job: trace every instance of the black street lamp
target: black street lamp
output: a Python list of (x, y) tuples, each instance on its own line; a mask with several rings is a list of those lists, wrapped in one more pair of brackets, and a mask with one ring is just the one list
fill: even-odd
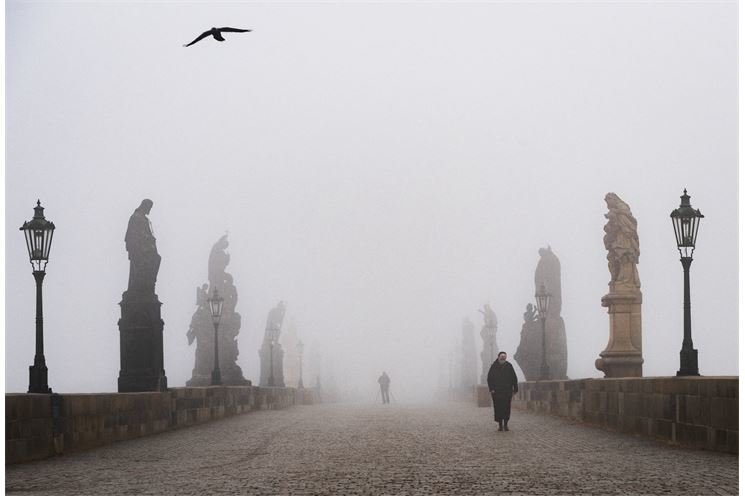
[(297, 349), (299, 356), (299, 375), (298, 388), (300, 389), (304, 388), (303, 381), (302, 365), (304, 345), (302, 341), (299, 341), (297, 345)]
[(549, 307), (551, 294), (547, 292), (544, 282), (542, 283), (540, 288), (535, 294), (538, 310), (542, 323), (542, 361), (540, 371), (539, 380), (547, 380), (550, 376), (550, 372), (546, 357), (546, 318)]
[(55, 227), (53, 223), (46, 220), (43, 214), (44, 209), (37, 199), (37, 205), (34, 209), (35, 213), (33, 219), (24, 223), (20, 230), (24, 231), (30, 261), (36, 283), (36, 345), (34, 361), (34, 365), (29, 367), (29, 393), (39, 393), (48, 394), (53, 391), (48, 386), (48, 371), (45, 361), (43, 344), (42, 284), (45, 274), (45, 269), (49, 256), (53, 234)]
[(221, 317), (224, 299), (219, 296), (217, 288), (214, 288), (212, 297), (208, 299), (211, 314), (214, 327), (214, 367), (211, 378), (211, 386), (221, 385), (221, 373), (219, 367), (219, 360), (218, 351), (219, 347), (218, 342), (218, 328)]
[(694, 250), (699, 227), (700, 219), (704, 217), (698, 209), (693, 209), (690, 203), (690, 198), (687, 194), (686, 189), (681, 197), (681, 206), (670, 214), (674, 229), (677, 243), (684, 271), (684, 337), (680, 354), (680, 369), (676, 376), (700, 376), (698, 369), (698, 352), (693, 347), (691, 335), (690, 288), (689, 277), (689, 271), (692, 261), (692, 254)]

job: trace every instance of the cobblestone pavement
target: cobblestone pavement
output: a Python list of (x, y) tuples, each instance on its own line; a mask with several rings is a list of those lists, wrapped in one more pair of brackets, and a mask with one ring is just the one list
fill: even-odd
[(278, 411), (261, 411), (137, 440), (118, 443), (90, 451), (27, 464), (6, 466), (6, 492), (45, 495), (90, 495), (329, 494), (352, 495), (404, 494), (595, 495), (729, 495), (738, 493), (738, 456), (678, 448), (543, 416), (514, 411), (509, 432), (497, 432), (490, 409), (456, 403), (435, 406), (413, 405), (334, 405), (300, 406)]

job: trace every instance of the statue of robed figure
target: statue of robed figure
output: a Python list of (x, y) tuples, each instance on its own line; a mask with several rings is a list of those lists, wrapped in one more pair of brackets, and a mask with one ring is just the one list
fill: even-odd
[(163, 367), (163, 322), (160, 309), (161, 305), (155, 292), (155, 285), (161, 260), (156, 247), (156, 240), (148, 216), (153, 206), (153, 201), (145, 198), (130, 217), (125, 236), (125, 244), (130, 263), (128, 286), (122, 297), (121, 305), (121, 317), (118, 323), (120, 332), (120, 359), (121, 365), (118, 383), (118, 392), (162, 391), (167, 388), (167, 381)]

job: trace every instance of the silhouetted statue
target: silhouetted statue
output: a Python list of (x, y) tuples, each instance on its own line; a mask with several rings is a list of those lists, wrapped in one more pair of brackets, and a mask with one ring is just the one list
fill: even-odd
[(154, 203), (146, 198), (130, 217), (125, 238), (125, 245), (129, 256), (130, 264), (128, 291), (154, 293), (154, 289), (161, 258), (157, 251), (156, 242), (148, 216)]
[(497, 319), (495, 314), (491, 308), (489, 304), (485, 304), (483, 310), (478, 310), (484, 317), (484, 327), (497, 328)]
[(190, 344), (196, 339), (195, 365), (191, 378), (185, 385), (190, 386), (206, 386), (211, 384), (211, 375), (214, 368), (214, 328), (208, 303), (208, 298), (215, 288), (223, 299), (222, 313), (218, 329), (219, 363), (222, 385), (244, 385), (249, 383), (243, 376), (241, 368), (236, 364), (239, 353), (237, 339), (241, 323), (241, 315), (235, 311), (237, 300), (237, 290), (233, 283), (233, 277), (225, 271), (231, 259), (226, 250), (229, 244), (226, 233), (213, 246), (208, 257), (208, 276), (210, 288), (205, 284), (197, 292), (197, 308), (193, 315), (191, 325), (187, 335)]
[(480, 384), (486, 384), (489, 368), (496, 358), (497, 352), (497, 344), (496, 340), (497, 326), (497, 318), (494, 312), (491, 308), (489, 304), (485, 304), (482, 310), (478, 310), (484, 317), (484, 323), (480, 332), (482, 340), (482, 349), (481, 354), (482, 371), (480, 379)]
[(286, 306), (284, 301), (280, 301), (277, 306), (271, 309), (268, 314), (267, 319), (266, 330), (271, 330), (276, 332), (275, 340), (279, 340), (279, 333), (281, 329), (283, 321), (286, 311)]
[(211, 327), (212, 323), (211, 315), (208, 304), (208, 284), (204, 283), (201, 287), (196, 287), (196, 299), (195, 304), (198, 306), (193, 315), (188, 332), (187, 331), (188, 344), (191, 345), (198, 336), (202, 334), (200, 330), (206, 327), (207, 322)]
[[(539, 249), (540, 258), (535, 271), (534, 282), (537, 290), (544, 283), (547, 291), (551, 294), (546, 323), (546, 361), (549, 367), (549, 379), (566, 379), (567, 361), (567, 352), (566, 333), (563, 318), (561, 314), (562, 305), (561, 274), (560, 261), (550, 247)], [(514, 355), (516, 360), (527, 380), (535, 380), (539, 378), (543, 352), (542, 323), (533, 305), (529, 303), (524, 314), (524, 323), (522, 328), (520, 345)]]
[(121, 303), (121, 317), (118, 323), (120, 332), (120, 357), (121, 365), (118, 383), (118, 392), (162, 391), (167, 388), (167, 380), (163, 367), (163, 321), (161, 317), (161, 305), (155, 292), (155, 285), (161, 260), (156, 247), (156, 241), (148, 216), (154, 203), (150, 200), (145, 198), (130, 217), (125, 237), (125, 245), (130, 262), (128, 288), (123, 294)]
[(218, 28), (212, 27), (211, 29), (204, 32), (191, 42), (183, 46), (188, 47), (194, 44), (208, 36), (212, 35), (214, 39), (221, 42), (226, 40), (222, 37), (221, 33), (226, 32), (238, 32), (236, 33), (250, 32), (251, 30), (226, 27)]
[(273, 381), (273, 386), (278, 387), (284, 387), (283, 359), (284, 355), (284, 351), (279, 341), (282, 325), (286, 310), (286, 306), (284, 301), (280, 301), (277, 306), (271, 309), (268, 313), (264, 338), (261, 349), (259, 351), (261, 372), (260, 381), (260, 386), (269, 386), (270, 375)]
[(526, 306), (526, 311), (523, 315), (525, 323), (529, 323), (534, 322), (537, 318), (537, 313), (536, 309), (532, 303), (528, 303)]

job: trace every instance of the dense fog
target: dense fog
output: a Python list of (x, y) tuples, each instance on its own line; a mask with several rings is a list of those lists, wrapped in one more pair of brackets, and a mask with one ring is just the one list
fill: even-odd
[[(373, 400), (381, 371), (391, 376), (391, 390), (399, 401), (427, 400), (450, 379), (451, 353), (460, 345), (462, 320), (471, 319), (479, 352), (483, 304), (490, 303), (498, 318), (497, 344), (511, 359), (519, 343), (525, 305), (533, 300), (538, 249), (549, 245), (560, 260), (569, 378), (603, 377), (593, 363), (608, 342), (608, 313), (599, 303), (610, 281), (603, 238), (606, 193), (614, 192), (627, 203), (638, 222), (645, 376), (675, 375), (683, 333), (683, 273), (669, 217), (685, 187), (704, 216), (691, 270), (692, 330), (702, 376), (738, 374), (737, 199), (737, 23), (736, 2), (376, 3), (6, 2), (5, 371), (7, 392), (25, 392), (34, 353), (35, 286), (20, 226), (32, 217), (37, 197), (56, 228), (44, 286), (44, 339), (50, 386), (57, 392), (115, 392), (119, 370), (119, 305), (130, 270), (123, 240), (129, 216), (145, 197), (155, 202), (150, 216), (162, 261), (155, 290), (163, 304), (165, 369), (169, 386), (181, 386), (191, 377), (195, 352), (185, 336), (195, 307), (195, 288), (207, 281), (207, 258), (214, 243), (226, 232), (241, 321), (238, 362), (247, 378), (258, 383), (258, 355), (268, 311), (282, 299), (299, 338), (318, 351), (323, 385), (337, 388), (342, 399)], [(225, 43), (207, 38), (190, 47), (182, 47), (211, 26), (246, 28), (252, 33), (225, 33)]]

